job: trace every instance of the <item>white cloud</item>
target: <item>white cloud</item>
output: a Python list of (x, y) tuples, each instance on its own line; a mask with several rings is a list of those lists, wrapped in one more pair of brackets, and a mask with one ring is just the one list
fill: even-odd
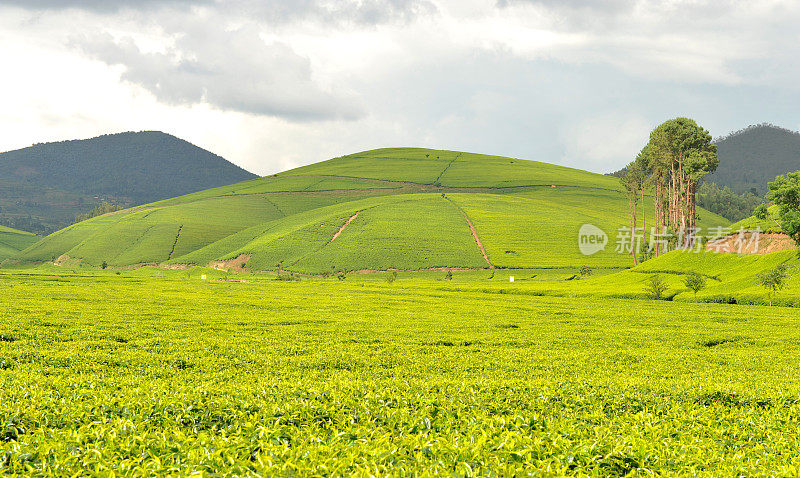
[(263, 41), (258, 28), (250, 25), (227, 31), (209, 24), (200, 33), (192, 32), (179, 35), (165, 53), (141, 51), (133, 39), (127, 38), (117, 41), (108, 34), (92, 37), (85, 37), (75, 40), (87, 54), (110, 65), (122, 65), (125, 70), (121, 78), (147, 89), (163, 103), (181, 105), (206, 104), (225, 110), (280, 117), (301, 121), (324, 119), (354, 119), (362, 114), (356, 95), (328, 90), (314, 81), (309, 60), (298, 55), (285, 43)]
[(647, 141), (649, 133), (655, 125), (650, 123), (647, 119), (634, 113), (611, 112), (601, 115), (587, 118), (567, 124), (562, 131), (561, 139), (567, 146), (564, 159), (567, 163), (575, 167), (601, 172), (606, 172), (620, 168), (620, 159), (632, 161)]
[(792, 107), (800, 98), (800, 71), (796, 66), (800, 5), (789, 1), (615, 0), (610, 2), (522, 0), (454, 0), (232, 1), (147, 0), (144, 9), (131, 2), (36, 1), (34, 7), (20, 0), (0, 0), (0, 52), (6, 72), (0, 92), (0, 149), (25, 146), (31, 142), (91, 136), (113, 131), (160, 129), (183, 137), (261, 174), (366, 148), (399, 145), (439, 147), (509, 155), (605, 171), (623, 166), (646, 140), (649, 127), (678, 114), (695, 117), (716, 136), (748, 124), (766, 121), (792, 126), (799, 122)]

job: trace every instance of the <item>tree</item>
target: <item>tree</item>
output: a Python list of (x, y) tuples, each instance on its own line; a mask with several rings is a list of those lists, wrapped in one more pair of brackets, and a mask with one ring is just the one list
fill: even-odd
[(83, 214), (76, 215), (74, 222), (75, 223), (81, 222), (89, 219), (95, 217), (109, 213), (118, 211), (123, 209), (123, 207), (104, 201), (102, 201), (99, 205), (87, 213)]
[(445, 277), (446, 280), (451, 281), (453, 277), (453, 274), (451, 270), (447, 270)]
[(647, 281), (646, 291), (650, 296), (652, 298), (657, 300), (662, 298), (664, 293), (668, 288), (667, 284), (666, 284), (661, 276), (657, 274), (651, 276)]
[(634, 265), (638, 265), (635, 243), (637, 224), (637, 206), (641, 192), (644, 188), (644, 184), (646, 180), (645, 173), (635, 161), (628, 165), (626, 174), (620, 178), (624, 190), (629, 202), (629, 222), (631, 230), (630, 247)]
[(694, 292), (695, 303), (697, 301), (697, 293), (702, 290), (706, 287), (706, 278), (696, 272), (692, 272), (686, 276), (684, 280), (685, 286)]
[(754, 211), (754, 215), (757, 219), (762, 220), (766, 220), (768, 216), (768, 206), (764, 203), (763, 203), (756, 207)]
[(592, 270), (588, 265), (581, 265), (579, 269), (579, 274), (583, 277), (587, 277), (591, 276), (593, 271)]
[[(691, 247), (694, 236), (688, 233), (695, 230), (696, 222), (696, 194), (697, 184), (707, 173), (715, 171), (719, 162), (716, 152), (716, 148), (708, 131), (699, 126), (695, 121), (688, 118), (676, 118), (663, 123), (652, 131), (645, 156), (648, 160), (652, 183), (655, 187), (655, 204), (656, 226), (658, 230), (684, 231), (682, 247)], [(664, 251), (656, 248), (657, 255)]]
[(781, 227), (786, 234), (793, 238), (796, 243), (800, 246), (800, 171), (793, 173), (789, 173), (784, 176), (777, 176), (775, 181), (769, 183), (769, 188), (768, 199), (779, 206), (779, 216), (781, 220)]
[(768, 292), (769, 305), (772, 306), (772, 296), (776, 293), (784, 288), (787, 280), (790, 276), (788, 272), (789, 268), (789, 264), (783, 263), (764, 273), (758, 274), (757, 279), (760, 285), (762, 285)]

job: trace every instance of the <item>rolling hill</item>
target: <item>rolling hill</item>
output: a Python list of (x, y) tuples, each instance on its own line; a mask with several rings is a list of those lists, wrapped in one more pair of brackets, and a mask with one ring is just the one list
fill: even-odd
[[(24, 262), (79, 262), (96, 267), (104, 262), (113, 267), (153, 264), (175, 267), (202, 265), (253, 270), (284, 270), (310, 274), (366, 270), (452, 268), (533, 268), (574, 267), (583, 263), (598, 267), (628, 267), (631, 258), (613, 251), (617, 229), (627, 224), (627, 204), (615, 178), (540, 162), (458, 152), (408, 148), (395, 148), (370, 151), (325, 161), (271, 176), (198, 192), (90, 219), (59, 231), (23, 251), (17, 258)], [(600, 227), (611, 237), (607, 249), (587, 258), (579, 252), (577, 237), (579, 228), (588, 223)], [(725, 219), (701, 210), (701, 226), (728, 225)]]
[(39, 144), (26, 148), (0, 154), (0, 223), (20, 229), (48, 233), (67, 226), (77, 214), (89, 211), (103, 200), (126, 206), (138, 205), (254, 178), (254, 174), (248, 172), (218, 156), (173, 136), (159, 132), (150, 131), (106, 135), (91, 139)]
[(738, 131), (716, 141), (720, 163), (717, 171), (707, 176), (706, 180), (722, 186), (727, 186), (737, 193), (742, 193), (754, 190), (758, 196), (763, 196), (768, 190), (768, 182), (773, 181), (777, 175), (800, 170), (800, 133), (768, 124), (761, 124)]
[(41, 238), (30, 233), (13, 229), (0, 225), (0, 263), (36, 242)]

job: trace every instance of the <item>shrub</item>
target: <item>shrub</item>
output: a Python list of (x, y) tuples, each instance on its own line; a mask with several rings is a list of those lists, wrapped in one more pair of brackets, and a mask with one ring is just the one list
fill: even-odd
[(687, 288), (694, 292), (695, 302), (697, 301), (697, 293), (702, 290), (706, 287), (706, 278), (696, 272), (692, 272), (688, 274), (684, 280), (684, 284), (685, 284)]
[(768, 215), (768, 206), (764, 203), (763, 203), (756, 207), (754, 211), (754, 215), (757, 219), (762, 220), (766, 220)]
[(668, 288), (668, 286), (660, 275), (656, 274), (653, 275), (647, 280), (646, 291), (651, 298), (654, 299), (659, 300), (663, 298), (665, 292)]
[(787, 280), (790, 276), (788, 272), (789, 268), (789, 264), (783, 263), (768, 271), (757, 275), (758, 283), (764, 287), (768, 293), (769, 306), (773, 306), (772, 298), (774, 293), (776, 293), (784, 288)]

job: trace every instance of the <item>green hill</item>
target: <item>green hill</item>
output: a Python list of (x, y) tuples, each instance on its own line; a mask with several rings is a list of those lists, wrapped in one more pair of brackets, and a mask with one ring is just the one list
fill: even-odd
[(138, 205), (249, 179), (255, 176), (220, 157), (180, 139), (161, 132), (132, 132), (102, 136), (92, 139), (39, 144), (26, 148), (0, 154), (0, 223), (17, 228), (40, 232), (51, 232), (68, 225), (77, 214), (89, 211), (103, 200), (126, 206)]
[(717, 171), (706, 177), (707, 181), (731, 188), (734, 192), (743, 193), (754, 189), (757, 195), (763, 196), (767, 191), (767, 184), (779, 175), (800, 170), (800, 133), (771, 125), (763, 124), (749, 127), (729, 135), (716, 141), (720, 163)]
[[(588, 264), (599, 267), (629, 267), (630, 257), (613, 252), (617, 229), (627, 224), (627, 201), (620, 192), (618, 179), (540, 162), (466, 153), (410, 148), (398, 148), (370, 151), (334, 159), (263, 178), (204, 191), (94, 218), (54, 233), (23, 252), (19, 259), (30, 262), (54, 261), (63, 255), (95, 267), (103, 262), (118, 267), (140, 264), (204, 265), (237, 259), (236, 267), (253, 270), (286, 270), (311, 274), (365, 270), (449, 268), (550, 268)], [(600, 227), (611, 237), (607, 249), (587, 258), (578, 249), (578, 229), (588, 223)], [(723, 218), (701, 210), (701, 226), (728, 225)]]
[(12, 256), (17, 254), (22, 250), (35, 243), (40, 238), (30, 233), (13, 229), (0, 225), (0, 263)]
[(762, 232), (769, 233), (783, 233), (783, 231), (779, 214), (779, 206), (775, 205), (768, 206), (766, 217), (764, 219), (760, 219), (754, 216), (739, 221), (731, 225), (731, 229), (734, 231), (744, 230), (749, 231), (753, 231), (759, 228)]

